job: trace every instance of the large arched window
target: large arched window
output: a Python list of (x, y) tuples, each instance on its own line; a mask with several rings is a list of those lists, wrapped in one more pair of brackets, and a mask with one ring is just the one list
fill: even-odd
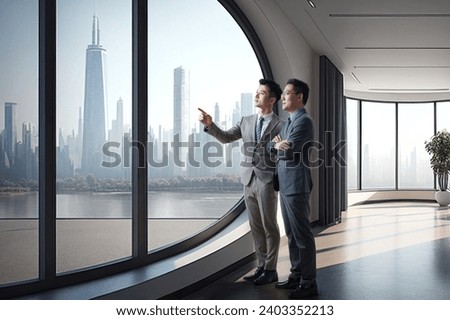
[(237, 141), (225, 146), (205, 133), (198, 120), (200, 107), (212, 115), (214, 121), (222, 128), (229, 128), (237, 123), (241, 116), (254, 113), (253, 94), (262, 75), (254, 52), (242, 31), (230, 15), (218, 2), (207, 0), (192, 1), (186, 0), (166, 1), (149, 1), (148, 14), (148, 59), (149, 63), (148, 88), (149, 160), (148, 183), (149, 188), (148, 207), (149, 229), (148, 236), (150, 250), (182, 239), (196, 233), (222, 217), (242, 196), (242, 185), (240, 181), (240, 145)]
[[(231, 127), (244, 115), (253, 113), (253, 93), (264, 74), (270, 77), (270, 68), (254, 32), (250, 31), (247, 38), (242, 30), (251, 30), (250, 24), (238, 25), (220, 2), (212, 1), (71, 0), (21, 1), (0, 1), (0, 40), (3, 45), (0, 99), (3, 109), (0, 116), (0, 275), (1, 298), (87, 280), (140, 266), (192, 247), (217, 230), (242, 196), (239, 172), (240, 149), (238, 143), (226, 147), (210, 139), (197, 121), (197, 106), (207, 110), (222, 127)], [(147, 163), (141, 166), (142, 145)], [(41, 119), (46, 125), (39, 127)]]

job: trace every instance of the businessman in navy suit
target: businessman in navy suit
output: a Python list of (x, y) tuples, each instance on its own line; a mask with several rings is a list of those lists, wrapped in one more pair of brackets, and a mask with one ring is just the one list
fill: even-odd
[(254, 240), (258, 264), (255, 272), (251, 275), (244, 277), (244, 279), (257, 285), (262, 285), (278, 281), (278, 275), (276, 270), (280, 240), (279, 228), (277, 222), (277, 194), (273, 186), (273, 179), (275, 167), (275, 160), (266, 149), (266, 144), (279, 134), (284, 122), (273, 112), (273, 107), (281, 97), (282, 89), (276, 82), (268, 79), (261, 79), (255, 97), (255, 105), (258, 109), (258, 114), (243, 117), (235, 126), (227, 130), (223, 130), (214, 123), (211, 116), (203, 110), (199, 108), (200, 113), (199, 120), (205, 126), (204, 131), (213, 136), (224, 144), (241, 139), (244, 144), (242, 149), (243, 155), (241, 165), (241, 181), (244, 186), (244, 199), (249, 215), (249, 222)]
[(318, 295), (318, 290), (316, 280), (316, 251), (315, 242), (310, 223), (310, 194), (312, 187), (312, 181), (310, 169), (309, 150), (313, 143), (314, 137), (314, 122), (305, 109), (309, 94), (309, 86), (304, 82), (297, 79), (289, 79), (282, 94), (283, 110), (287, 111), (290, 115), (287, 122), (283, 127), (279, 136), (275, 137), (267, 146), (270, 151), (277, 153), (277, 164), (276, 168), (278, 176), (281, 209), (287, 237), (291, 267), (288, 280), (276, 284), (276, 288), (295, 290), (288, 296), (293, 299), (300, 299)]

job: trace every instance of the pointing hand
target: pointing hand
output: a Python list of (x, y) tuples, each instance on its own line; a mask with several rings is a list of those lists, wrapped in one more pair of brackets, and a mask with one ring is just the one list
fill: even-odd
[(213, 122), (212, 119), (211, 115), (210, 115), (202, 109), (200, 108), (197, 109), (200, 111), (199, 120), (201, 123), (207, 127), (211, 126), (212, 122)]

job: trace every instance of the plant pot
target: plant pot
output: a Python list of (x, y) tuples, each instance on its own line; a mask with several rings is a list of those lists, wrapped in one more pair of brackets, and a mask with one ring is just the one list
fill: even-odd
[(448, 184), (448, 173), (439, 173), (437, 174), (437, 178), (439, 189), (440, 191), (444, 191), (447, 190)]
[(435, 193), (435, 198), (438, 203), (440, 206), (441, 207), (447, 207), (450, 203), (450, 192), (448, 191), (439, 191)]

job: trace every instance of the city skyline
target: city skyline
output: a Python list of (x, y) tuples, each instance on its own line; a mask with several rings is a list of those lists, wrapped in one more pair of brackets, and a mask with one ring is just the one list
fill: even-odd
[[(183, 9), (186, 0), (174, 0), (169, 4), (165, 2), (149, 2), (149, 136), (154, 135), (160, 144), (162, 138), (172, 142), (177, 117), (183, 123), (182, 139), (187, 139), (189, 134), (200, 131), (197, 106), (213, 111), (214, 106), (220, 106), (222, 125), (234, 125), (238, 114), (237, 109), (242, 102), (241, 96), (251, 97), (253, 111), (253, 92), (261, 75), (260, 67), (248, 41), (236, 23), (219, 3), (201, 0), (190, 6), (192, 10), (188, 15), (196, 21), (186, 24), (181, 17), (186, 14)], [(131, 110), (131, 1), (115, 0), (83, 0), (77, 1), (59, 0), (57, 12), (57, 132), (58, 177), (71, 176), (73, 172), (83, 173), (83, 158), (93, 157), (93, 148), (86, 148), (97, 137), (97, 147), (108, 140), (130, 140)], [(37, 4), (32, 1), (23, 6), (8, 0), (0, 3), (0, 27), (9, 32), (0, 32), (0, 42), (4, 44), (2, 69), (0, 76), (0, 104), (12, 102), (16, 113), (15, 120), (5, 120), (5, 112), (0, 112), (0, 131), (13, 124), (17, 129), (15, 141), (6, 144), (25, 143), (31, 133), (37, 143), (37, 129), (39, 125), (37, 117)], [(178, 115), (174, 117), (174, 106), (177, 98), (174, 92), (174, 71), (181, 65), (193, 80), (185, 92), (192, 99)], [(94, 81), (102, 88), (96, 102), (90, 101), (95, 97), (87, 83), (92, 83), (91, 74), (101, 74), (101, 78)], [(103, 105), (93, 115), (88, 112), (94, 104)], [(95, 133), (83, 134), (95, 126)], [(205, 23), (212, 26), (207, 30), (202, 27)], [(102, 71), (94, 71), (93, 65), (97, 65)], [(239, 52), (234, 52), (231, 47), (240, 47)], [(25, 22), (16, 24), (18, 16)], [(180, 45), (183, 49), (183, 55), (179, 55)], [(93, 170), (85, 169), (85, 173)]]
[[(248, 41), (234, 20), (219, 3), (208, 1), (198, 1), (190, 5), (189, 17), (192, 22), (186, 24), (183, 18), (186, 0), (149, 2), (149, 125), (156, 127), (172, 128), (173, 69), (182, 65), (191, 72), (191, 127), (197, 117), (197, 106), (212, 111), (216, 102), (220, 105), (223, 112), (230, 116), (241, 92), (254, 92), (262, 75), (258, 62)], [(116, 101), (121, 97), (124, 105), (124, 124), (131, 125), (131, 1), (115, 0), (97, 0), (94, 7), (94, 0), (82, 0), (78, 1), (60, 0), (58, 4), (57, 23), (57, 127), (62, 129), (65, 136), (78, 128), (78, 111), (83, 105), (85, 56), (86, 44), (90, 42), (93, 13), (101, 19), (101, 42), (108, 51), (106, 65), (108, 69), (107, 80), (108, 85), (106, 113), (106, 123), (109, 131), (116, 109)], [(0, 43), (4, 44), (2, 70), (0, 77), (0, 104), (11, 101), (18, 104), (18, 120), (38, 125), (37, 116), (37, 4), (32, 1), (26, 5), (19, 6), (16, 1), (1, 1), (0, 6), (0, 27), (8, 32), (0, 32)], [(19, 15), (24, 23), (16, 23)], [(204, 56), (210, 56), (212, 61), (204, 60)], [(237, 52), (231, 48), (246, 48)], [(4, 122), (3, 113), (0, 117), (0, 123)], [(205, 30), (204, 24), (211, 26)]]

